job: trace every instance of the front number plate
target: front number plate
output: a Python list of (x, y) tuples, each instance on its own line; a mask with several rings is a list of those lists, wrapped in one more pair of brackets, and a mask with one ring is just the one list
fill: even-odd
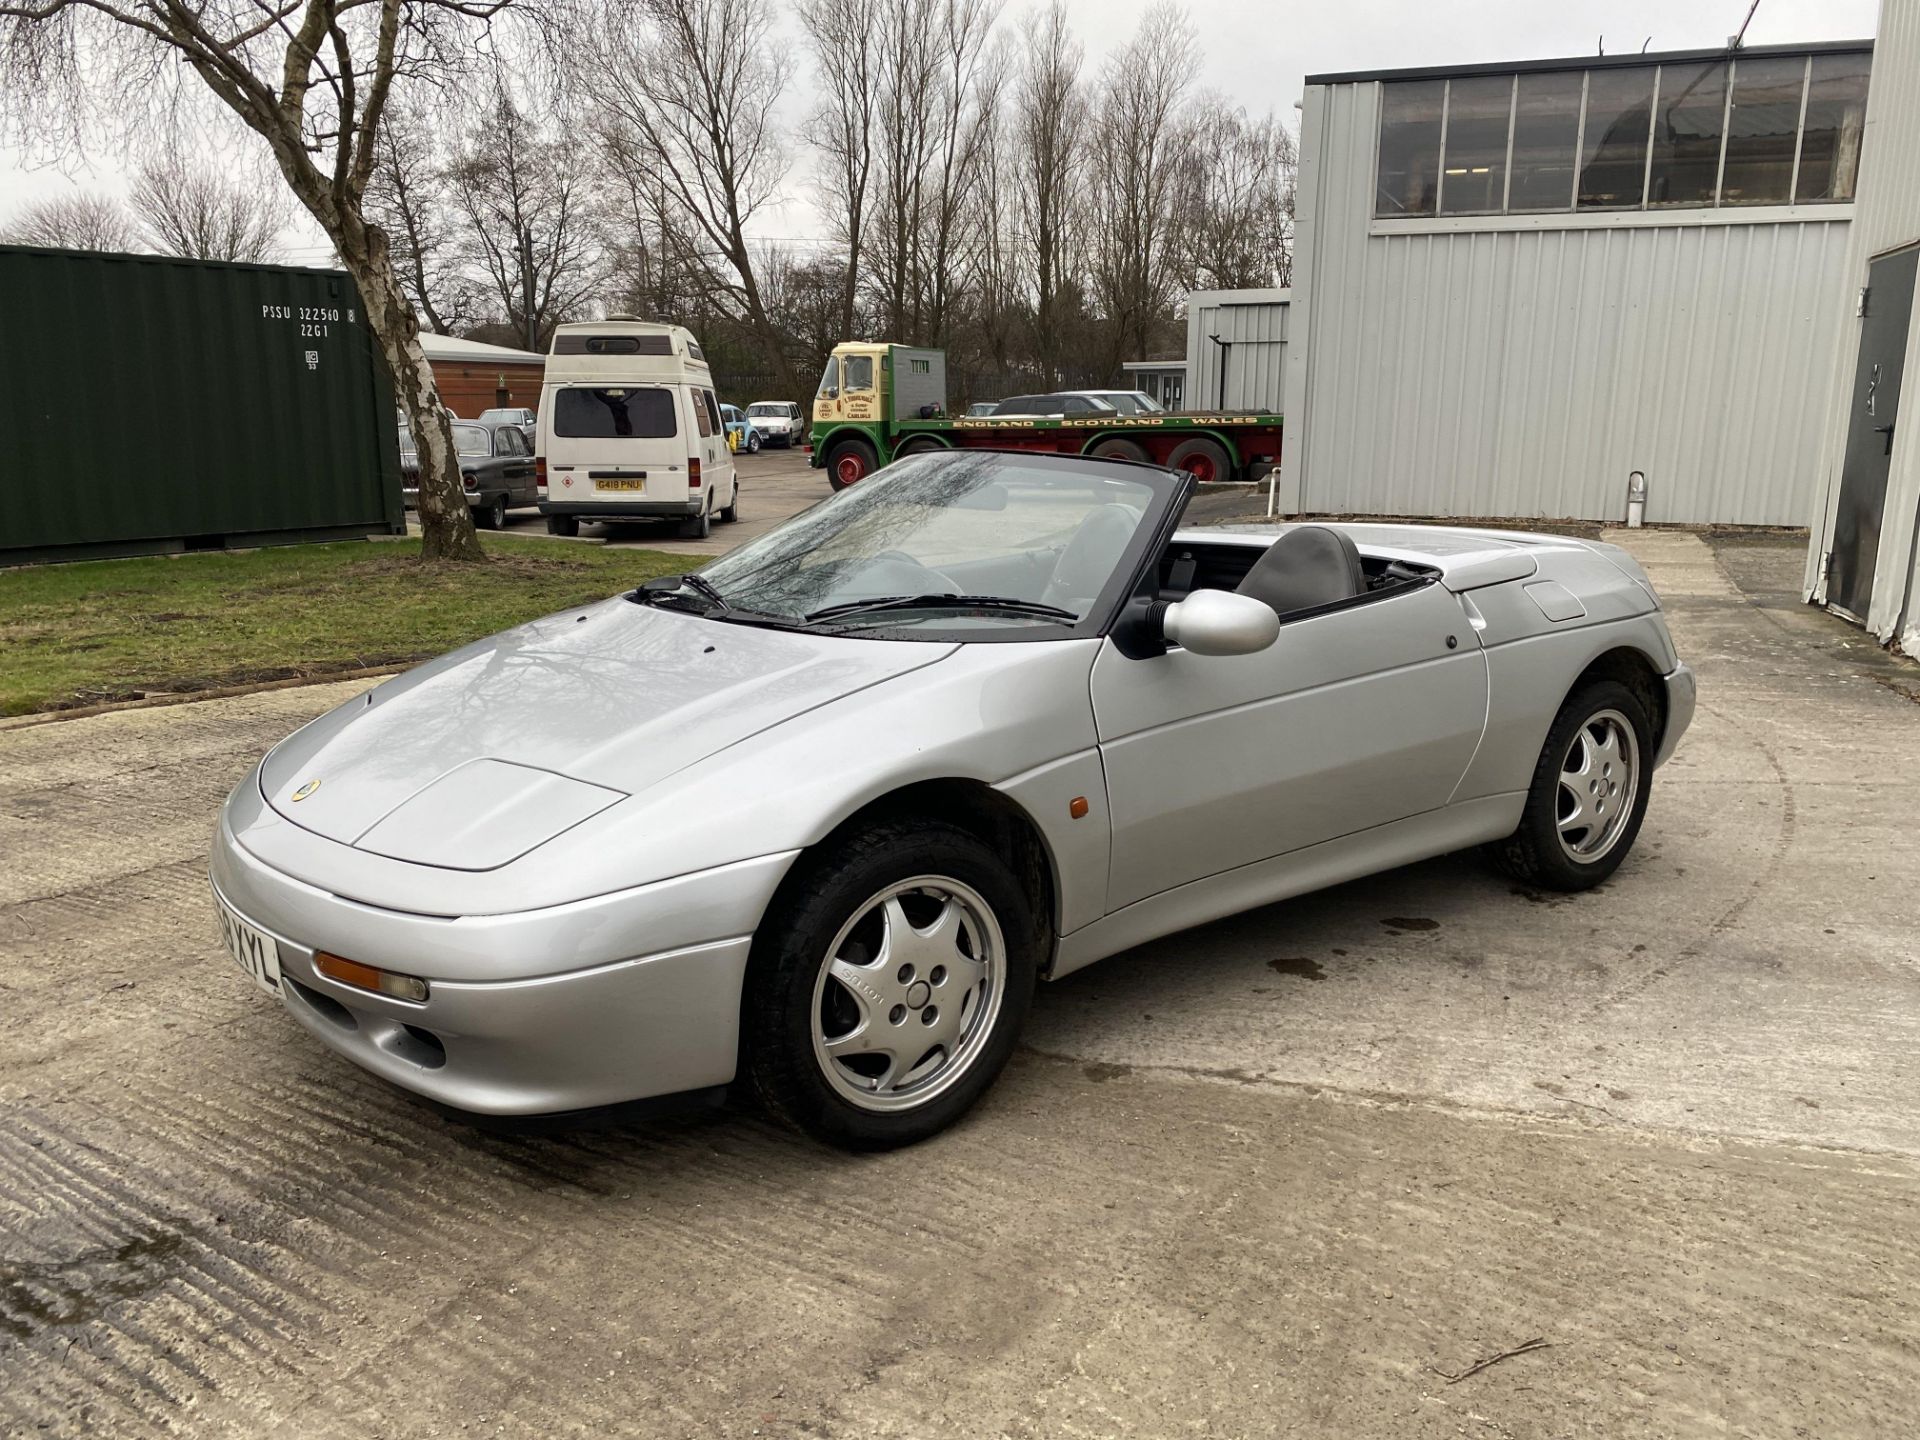
[(280, 989), (280, 967), (276, 940), (241, 917), (215, 892), (216, 908), (226, 945), (235, 960), (262, 989), (277, 996)]
[(643, 492), (645, 488), (645, 480), (637, 479), (605, 479), (595, 481), (595, 488), (599, 491)]

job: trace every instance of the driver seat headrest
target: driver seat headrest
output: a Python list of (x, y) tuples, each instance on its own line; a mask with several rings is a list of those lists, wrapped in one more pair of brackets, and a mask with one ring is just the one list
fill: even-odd
[(1301, 525), (1286, 532), (1271, 544), (1236, 589), (1264, 602), (1281, 615), (1353, 598), (1365, 592), (1367, 582), (1356, 545), (1345, 533), (1325, 526)]

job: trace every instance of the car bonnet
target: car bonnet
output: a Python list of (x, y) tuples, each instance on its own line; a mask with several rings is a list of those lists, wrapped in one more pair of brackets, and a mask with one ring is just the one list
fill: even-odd
[(672, 774), (807, 711), (946, 657), (953, 645), (813, 635), (719, 622), (673, 610), (613, 600), (523, 626), (434, 661), (322, 717), (275, 748), (261, 769), (261, 789), (274, 811), (305, 830), (390, 858), (454, 869), (496, 869), (575, 825)]

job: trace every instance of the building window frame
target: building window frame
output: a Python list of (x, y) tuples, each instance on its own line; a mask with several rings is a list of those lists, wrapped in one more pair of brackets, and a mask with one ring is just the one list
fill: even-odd
[[(1701, 57), (1655, 60), (1647, 142), (1642, 159), (1642, 183), (1637, 203), (1581, 208), (1579, 201), (1594, 72), (1603, 67), (1567, 65), (1564, 70), (1581, 74), (1579, 118), (1571, 154), (1572, 175), (1566, 209), (1512, 209), (1515, 145), (1520, 123), (1518, 100), (1522, 70), (1511, 71), (1505, 156), (1499, 211), (1453, 215), (1446, 214), (1447, 158), (1454, 80), (1483, 80), (1503, 73), (1496, 69), (1444, 76), (1434, 163), (1436, 180), (1432, 214), (1381, 214), (1381, 144), (1389, 86), (1409, 81), (1375, 81), (1373, 165), (1371, 176), (1370, 233), (1380, 234), (1519, 229), (1634, 228), (1621, 217), (1640, 217), (1640, 224), (1773, 223), (1843, 219), (1851, 214), (1853, 200), (1800, 199), (1799, 192), (1815, 52), (1802, 56), (1799, 100), (1785, 202), (1726, 205), (1726, 170), (1742, 56), (1738, 51), (1726, 55), (1714, 182), (1711, 197), (1685, 204), (1651, 204), (1651, 183), (1657, 141), (1660, 99), (1669, 73), (1713, 63)], [(1852, 184), (1858, 185), (1857, 159)]]

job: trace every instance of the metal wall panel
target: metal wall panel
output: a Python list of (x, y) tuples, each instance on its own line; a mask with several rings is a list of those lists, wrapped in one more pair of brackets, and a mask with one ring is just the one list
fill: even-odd
[(1378, 84), (1309, 86), (1304, 104), (1291, 363), (1285, 397), (1289, 436), (1282, 503), (1290, 509), (1337, 513), (1623, 519), (1630, 471), (1647, 474), (1649, 522), (1804, 524), (1819, 468), (1827, 380), (1839, 335), (1848, 229), (1845, 209), (1811, 221), (1697, 224), (1672, 211), (1653, 224), (1567, 218), (1552, 228), (1487, 221), (1438, 222), (1413, 233), (1372, 223)]
[[(1831, 368), (1817, 499), (1808, 506), (1812, 518), (1806, 582), (1809, 599), (1826, 601), (1826, 557), (1832, 535), (1860, 334), (1857, 299), (1873, 257), (1920, 242), (1920, 5), (1908, 0), (1889, 0), (1882, 5), (1876, 38), (1855, 211), (1839, 305), (1840, 344)], [(1910, 329), (1905, 364), (1906, 390), (1896, 431), (1867, 628), (1881, 640), (1899, 640), (1909, 653), (1920, 653), (1920, 323)]]
[(69, 547), (154, 550), (316, 534), (396, 532), (402, 528), (394, 404), (350, 278), (341, 272), (210, 263), (158, 257), (0, 247), (0, 429), (12, 446), (11, 484), (0, 510), (0, 557)]
[[(1184, 404), (1188, 410), (1251, 410), (1279, 414), (1282, 405), (1290, 306), (1288, 289), (1191, 292), (1187, 300), (1187, 377)], [(1231, 345), (1226, 361), (1226, 385), (1223, 393), (1221, 382), (1222, 349), (1208, 337), (1216, 335)]]

